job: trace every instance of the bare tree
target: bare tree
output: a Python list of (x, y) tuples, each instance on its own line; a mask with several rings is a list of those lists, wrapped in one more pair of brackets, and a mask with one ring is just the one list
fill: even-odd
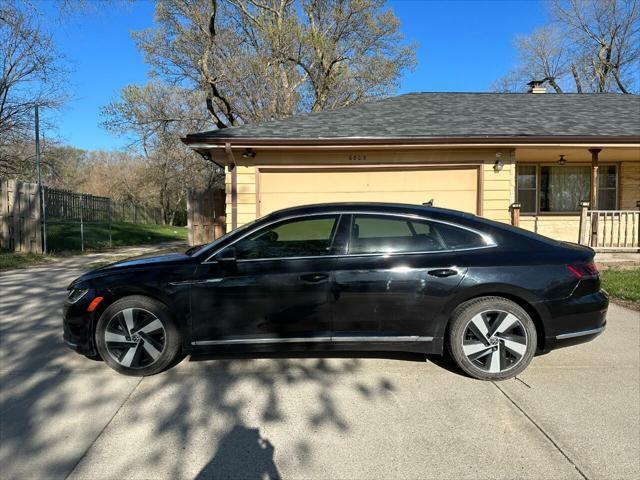
[(134, 33), (134, 37), (156, 76), (171, 82), (202, 91), (210, 117), (217, 128), (287, 116), (299, 112), (344, 106), (389, 93), (395, 88), (401, 71), (414, 65), (414, 46), (401, 46), (398, 20), (390, 10), (383, 10), (384, 0), (207, 0), (160, 0), (156, 7), (156, 28)]
[(179, 87), (153, 82), (141, 87), (128, 85), (121, 93), (120, 98), (103, 108), (104, 126), (111, 132), (129, 137), (131, 150), (140, 154), (132, 162), (128, 159), (129, 175), (122, 177), (118, 191), (127, 193), (131, 200), (160, 207), (165, 223), (173, 224), (177, 214), (185, 209), (185, 199), (186, 187), (204, 188), (223, 183), (223, 176), (211, 162), (206, 161), (182, 144), (180, 138), (189, 132), (203, 129), (208, 121), (202, 93), (189, 91)]
[(24, 155), (25, 142), (33, 138), (33, 112), (36, 104), (48, 109), (56, 109), (62, 104), (66, 96), (64, 79), (66, 74), (61, 55), (57, 52), (51, 38), (38, 22), (38, 13), (28, 6), (9, 1), (3, 0), (0, 3), (0, 62), (2, 66), (0, 73), (0, 175), (25, 175), (29, 173), (25, 168), (28, 160)]
[(533, 32), (530, 36), (518, 37), (516, 42), (519, 58), (517, 67), (493, 85), (496, 90), (511, 89), (510, 85), (516, 78), (523, 84), (530, 80), (546, 78), (550, 86), (557, 92), (565, 90), (581, 92), (614, 92), (629, 93), (640, 90), (640, 2), (636, 0), (551, 0), (552, 23)]

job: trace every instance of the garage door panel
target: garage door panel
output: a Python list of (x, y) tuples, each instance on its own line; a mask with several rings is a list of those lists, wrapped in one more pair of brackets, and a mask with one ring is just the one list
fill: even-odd
[(448, 191), (461, 185), (464, 189), (474, 188), (477, 182), (477, 169), (451, 169), (449, 170), (413, 170), (391, 171), (387, 170), (373, 171), (352, 171), (280, 172), (269, 172), (261, 174), (261, 192), (266, 193), (297, 192), (313, 192), (326, 193), (328, 185), (331, 191), (344, 192), (348, 193), (356, 190), (379, 191), (402, 191), (413, 190), (420, 191), (426, 188), (435, 191)]
[(330, 202), (388, 202), (418, 204), (433, 199), (436, 206), (461, 210), (473, 213), (477, 213), (477, 168), (406, 170), (310, 171), (265, 171), (260, 173), (260, 213), (264, 214), (291, 206)]

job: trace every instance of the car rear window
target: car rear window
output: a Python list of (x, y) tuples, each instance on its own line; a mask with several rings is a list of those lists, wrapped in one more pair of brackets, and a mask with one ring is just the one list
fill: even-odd
[(372, 215), (355, 215), (352, 223), (349, 250), (349, 254), (391, 253), (414, 252), (425, 252), (482, 247), (487, 244), (479, 234), (451, 225), (433, 221), (396, 217)]

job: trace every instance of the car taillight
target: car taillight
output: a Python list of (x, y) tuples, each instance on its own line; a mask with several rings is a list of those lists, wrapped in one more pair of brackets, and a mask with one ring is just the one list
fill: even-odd
[(599, 272), (594, 262), (590, 262), (588, 263), (581, 263), (569, 265), (566, 266), (569, 271), (578, 279), (591, 279), (599, 277)]

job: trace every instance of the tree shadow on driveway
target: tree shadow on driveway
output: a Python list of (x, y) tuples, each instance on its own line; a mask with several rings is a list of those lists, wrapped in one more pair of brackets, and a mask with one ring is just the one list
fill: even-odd
[[(313, 449), (305, 434), (312, 430), (326, 435), (350, 433), (353, 402), (389, 402), (396, 386), (384, 371), (362, 376), (362, 360), (344, 355), (303, 352), (284, 355), (223, 355), (206, 362), (186, 361), (167, 372), (143, 379), (118, 375), (101, 362), (93, 362), (69, 350), (62, 341), (61, 308), (69, 282), (82, 273), (83, 268), (70, 258), (54, 264), (0, 274), (0, 460), (3, 478), (58, 478), (67, 476), (83, 478), (126, 477), (204, 478), (219, 467), (232, 472), (243, 464), (243, 452), (229, 445), (246, 445), (261, 453), (265, 472), (278, 472), (269, 466), (269, 455), (286, 452), (285, 458), (293, 457), (302, 471), (313, 460)], [(278, 427), (292, 430), (291, 442), (277, 450), (272, 450), (267, 441)], [(241, 458), (229, 458), (234, 450)]]

